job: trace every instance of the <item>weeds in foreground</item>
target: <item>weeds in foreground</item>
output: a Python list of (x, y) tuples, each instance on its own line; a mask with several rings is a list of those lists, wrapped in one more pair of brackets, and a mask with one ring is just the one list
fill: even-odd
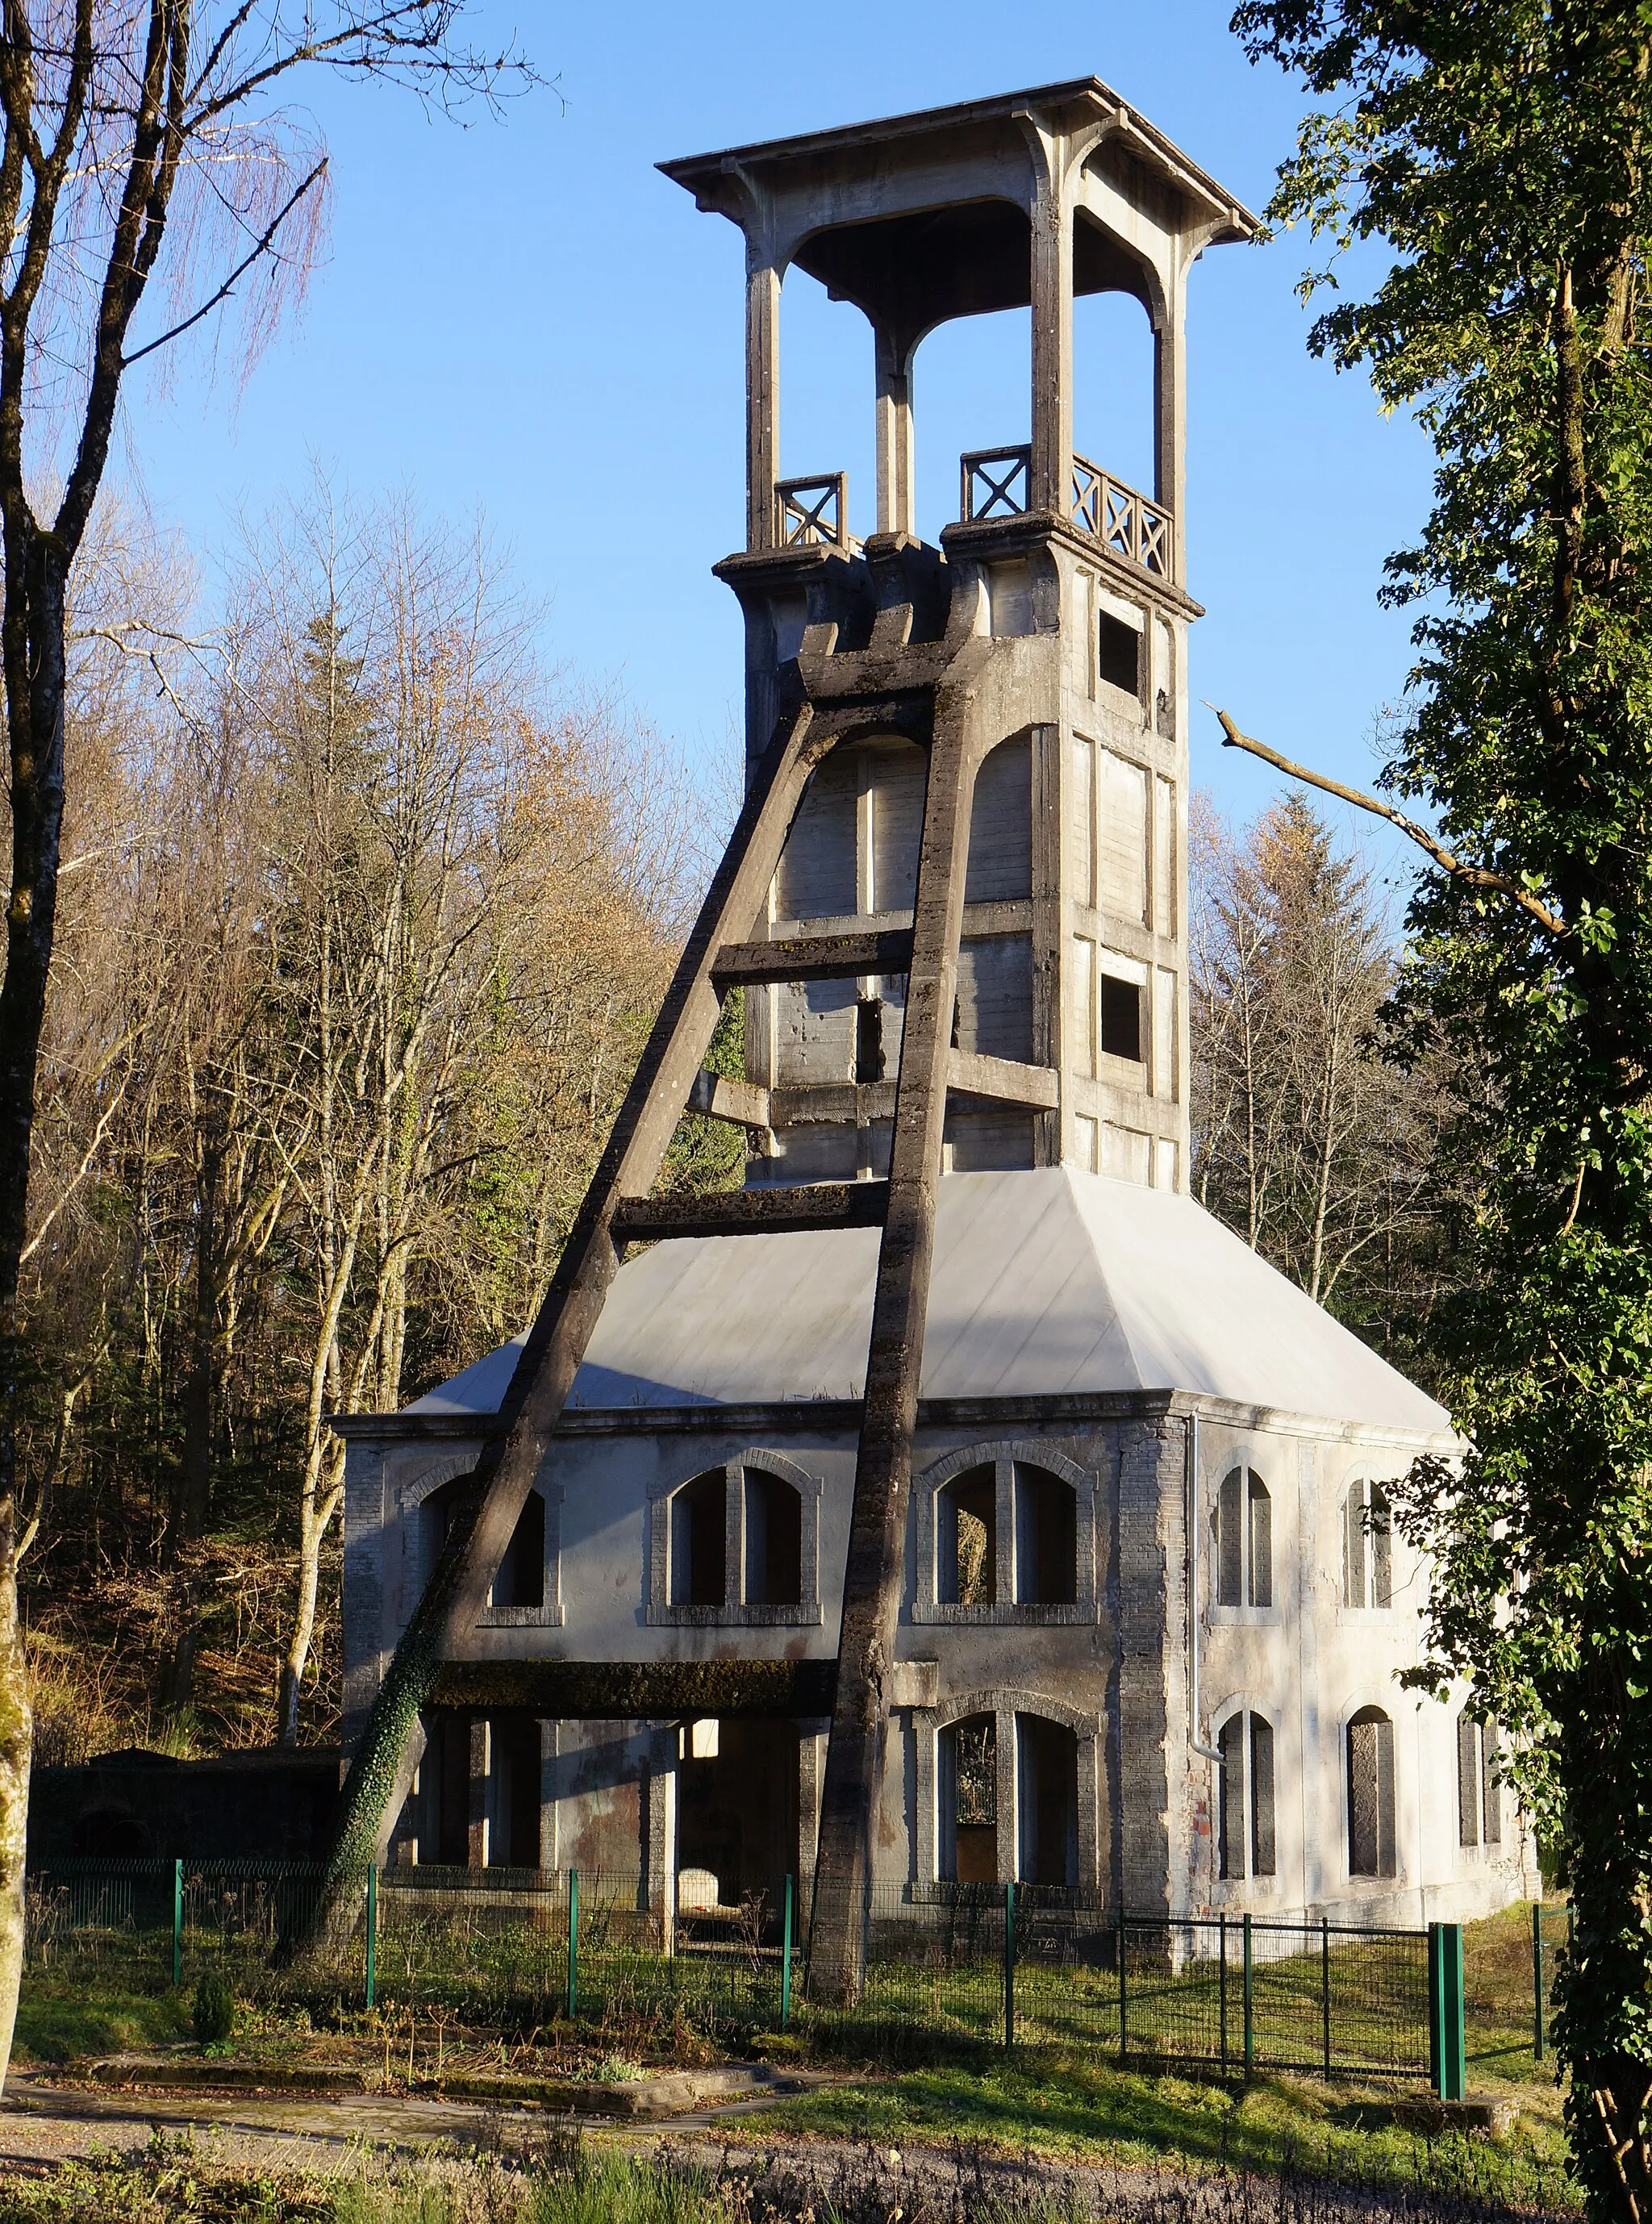
[(755, 2159), (709, 2161), (665, 2147), (641, 2158), (559, 2135), (515, 2154), (426, 2154), (413, 2161), (358, 2153), (330, 2170), (232, 2169), (190, 2141), (155, 2132), (147, 2145), (0, 2185), (0, 2224), (1490, 2224), (1542, 2211), (1504, 2207), (1461, 2186), (1353, 2187), (1289, 2173), (1268, 2181), (1226, 2170), (1191, 2178), (1168, 2169), (1081, 2170), (1063, 2178), (1032, 2164), (964, 2149), (913, 2155), (865, 2145), (834, 2154), (803, 2150)]

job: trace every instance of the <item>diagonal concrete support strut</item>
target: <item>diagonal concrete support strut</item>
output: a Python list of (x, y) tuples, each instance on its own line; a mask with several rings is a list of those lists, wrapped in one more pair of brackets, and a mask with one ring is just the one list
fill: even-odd
[(451, 1519), (443, 1551), (378, 1690), (339, 1798), (318, 1924), (330, 1931), (356, 1921), (358, 1882), (370, 1863), (381, 1859), (413, 1781), (423, 1742), (419, 1717), (456, 1636), (480, 1614), (590, 1342), (619, 1261), (615, 1218), (624, 1201), (646, 1197), (659, 1172), (718, 1020), (719, 998), (711, 976), (719, 951), (744, 942), (762, 912), (792, 818), (823, 740), (814, 736), (812, 708), (799, 698), (784, 712), (750, 789), (539, 1311), (514, 1369), (495, 1431)]
[(905, 1538), (930, 1275), (976, 760), (969, 716), (976, 655), (966, 648), (934, 687), (929, 762), (886, 1216), (875, 1288), (843, 1595), (835, 1703), (823, 1792), (810, 1954), (810, 1994), (829, 2005), (858, 1999), (865, 1976), (866, 1920), (889, 1712), (888, 1694), (905, 1565)]
[[(810, 1191), (765, 1199), (753, 1225), (789, 1211), (845, 1225), (882, 1220), (823, 1810), (811, 1939), (810, 1988), (822, 1998), (853, 1998), (862, 1984), (872, 1836), (880, 1792), (935, 1225), (975, 769), (980, 752), (973, 686), (992, 644), (969, 634), (968, 607), (958, 607), (943, 642), (909, 647), (904, 625), (866, 653), (833, 655), (830, 640), (806, 644), (793, 697), (762, 760), (475, 1473), (452, 1516), (441, 1556), (380, 1687), (340, 1796), (317, 1930), (337, 1933), (356, 1921), (362, 1874), (385, 1852), (423, 1749), (421, 1712), (435, 1697), (445, 1663), (481, 1611), (590, 1341), (628, 1233), (672, 1234), (694, 1216), (644, 1204), (695, 1086), (732, 968), (760, 977), (772, 967), (745, 941), (760, 918), (810, 773), (831, 746), (861, 732), (901, 730), (929, 748), (929, 764), (911, 936), (880, 955), (907, 960), (908, 984), (888, 1184), (867, 1184), (867, 1212)], [(857, 970), (867, 956), (857, 939), (838, 957)]]

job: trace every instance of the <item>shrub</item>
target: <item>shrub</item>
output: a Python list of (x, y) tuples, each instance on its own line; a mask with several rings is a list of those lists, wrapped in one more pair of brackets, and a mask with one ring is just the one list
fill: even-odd
[(192, 2026), (197, 2041), (203, 2046), (220, 2043), (231, 2036), (235, 2015), (235, 1999), (228, 1981), (221, 1973), (209, 1969), (201, 1975), (196, 1987), (192, 2008)]

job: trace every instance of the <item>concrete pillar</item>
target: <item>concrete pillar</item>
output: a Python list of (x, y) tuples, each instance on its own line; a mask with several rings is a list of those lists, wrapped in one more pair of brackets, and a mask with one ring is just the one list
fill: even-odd
[(902, 358), (895, 336), (885, 330), (874, 330), (875, 376), (876, 531), (917, 536), (915, 509), (915, 441), (910, 354)]
[(1113, 1558), (1117, 1591), (1117, 1748), (1119, 1888), (1126, 1904), (1144, 1912), (1169, 1911), (1171, 1817), (1170, 1690), (1174, 1683), (1183, 1709), (1176, 1728), (1183, 1741), (1173, 1756), (1177, 1775), (1185, 1779), (1185, 1620), (1180, 1561), (1184, 1526), (1179, 1511), (1184, 1494), (1185, 1456), (1182, 1422), (1138, 1421), (1122, 1431)]
[(558, 1802), (556, 1796), (560, 1724), (556, 1720), (541, 1720), (538, 1722), (540, 1762), (539, 1867), (544, 1872), (553, 1872), (559, 1867)]
[(476, 1715), (469, 1722), (469, 1783), (467, 1865), (472, 1868), (486, 1867), (489, 1861), (489, 1825), (490, 1760), (490, 1723), (486, 1716)]
[(1029, 123), (1036, 186), (1031, 218), (1031, 446), (1028, 494), (1029, 508), (1066, 516), (1069, 506), (1072, 469), (1072, 302), (1071, 214), (1067, 204), (1065, 145), (1060, 136)]
[(674, 1722), (650, 1725), (647, 1784), (645, 1811), (646, 1838), (643, 1861), (648, 1910), (659, 1922), (662, 1950), (669, 1954), (674, 1950), (678, 1827), (678, 1766), (681, 1727)]
[(1182, 263), (1182, 243), (1176, 243), (1175, 276), (1171, 298), (1159, 307), (1155, 318), (1155, 500), (1171, 513), (1171, 577), (1178, 587), (1186, 584), (1184, 523), (1186, 389), (1184, 327), (1186, 272)]
[(779, 382), (780, 272), (760, 249), (749, 244), (746, 306), (747, 547), (753, 549), (767, 549), (775, 546), (774, 486), (779, 474)]
[(1018, 1873), (1018, 1760), (1015, 1714), (1012, 1709), (1001, 1707), (995, 1711), (996, 1852), (999, 1880), (1013, 1880)]

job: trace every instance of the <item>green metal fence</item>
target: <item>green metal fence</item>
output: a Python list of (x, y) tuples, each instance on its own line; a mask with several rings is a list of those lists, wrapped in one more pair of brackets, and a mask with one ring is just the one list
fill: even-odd
[(865, 1987), (853, 2008), (829, 2011), (806, 2000), (804, 1905), (790, 1877), (731, 1907), (679, 1911), (667, 1923), (634, 1874), (418, 1867), (377, 1870), (363, 1892), (363, 1919), (331, 1956), (285, 1955), (315, 1910), (322, 1872), (308, 1863), (123, 1861), (62, 1863), (30, 1876), (28, 1961), (32, 1969), (132, 1990), (194, 1982), (205, 1968), (221, 1968), (243, 1996), (269, 2000), (328, 1992), (346, 2004), (435, 2012), (485, 2025), (685, 2016), (702, 2027), (742, 2038), (796, 2025), (823, 2046), (842, 2050), (994, 2050), (1008, 2045), (1088, 2046), (1141, 2066), (1188, 2063), (1232, 2074), (1277, 2070), (1422, 2079), (1460, 2090), (1463, 2008), (1460, 1930), (1380, 1929), (1224, 1916), (1182, 1921), (1110, 1906), (1077, 1892), (1031, 1886), (879, 1885), (869, 1896)]

